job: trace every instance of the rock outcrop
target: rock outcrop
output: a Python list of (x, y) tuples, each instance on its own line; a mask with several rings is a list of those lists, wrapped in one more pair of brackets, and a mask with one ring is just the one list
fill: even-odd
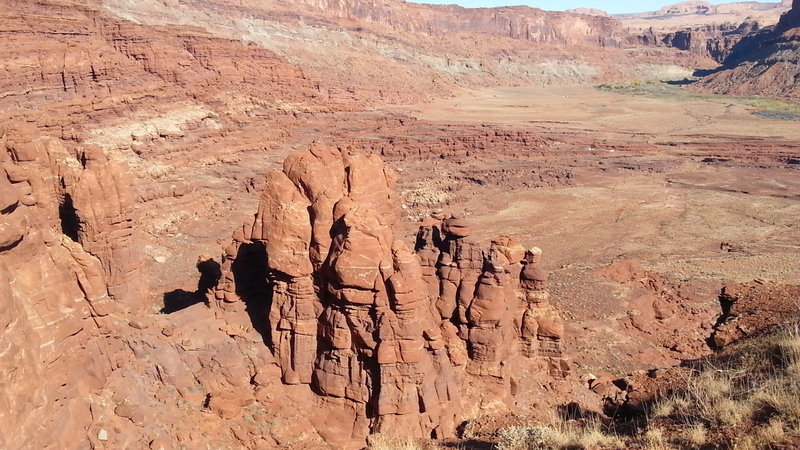
[[(269, 173), (257, 215), (236, 232), (223, 260), (221, 282), (208, 298), (224, 312), (267, 305), (266, 339), (280, 368), (283, 384), (310, 384), (327, 412), (317, 429), (327, 441), (339, 445), (361, 441), (371, 432), (394, 433), (420, 437), (451, 437), (462, 414), (462, 381), (466, 376), (498, 379), (509, 397), (513, 367), (533, 357), (544, 378), (563, 378), (570, 372), (562, 350), (563, 323), (558, 310), (547, 300), (546, 275), (540, 264), (541, 250), (527, 250), (511, 238), (496, 239), (488, 250), (470, 238), (472, 228), (464, 218), (438, 216), (421, 223), (414, 251), (396, 236), (399, 206), (394, 190), (395, 176), (376, 156), (364, 156), (348, 148), (332, 148), (318, 142), (286, 159), (283, 170)], [(236, 265), (246, 258), (247, 271)]]
[(722, 311), (710, 340), (719, 348), (723, 348), (743, 338), (761, 333), (785, 322), (787, 318), (793, 316), (797, 311), (800, 304), (800, 285), (786, 285), (756, 281), (748, 283), (729, 285), (723, 288), (720, 295), (720, 302)]
[(686, 28), (674, 31), (659, 31), (653, 28), (649, 28), (636, 37), (638, 43), (645, 46), (668, 47), (690, 52), (700, 55), (706, 55), (721, 63), (730, 55), (736, 45), (743, 39), (761, 30), (760, 22), (747, 20), (741, 23), (727, 23), (706, 25)]
[[(616, 261), (608, 266), (598, 270), (597, 274), (605, 278), (632, 288), (628, 294), (629, 306), (626, 320), (621, 324), (640, 336), (641, 342), (648, 342), (667, 350), (672, 360), (682, 360), (702, 357), (710, 353), (708, 342), (718, 311), (716, 297), (719, 288), (711, 284), (696, 283), (690, 286), (668, 278), (659, 273), (642, 268), (640, 261), (633, 259)], [(639, 358), (651, 365), (663, 365), (662, 356), (654, 355), (646, 355), (644, 351)]]
[[(524, 6), (491, 8), (466, 8), (455, 5), (429, 5), (410, 2), (378, 2), (367, 0), (303, 0), (292, 4), (306, 14), (323, 11), (326, 18), (379, 24), (401, 32), (419, 32), (436, 36), (467, 32), (474, 32), (540, 43), (556, 44), (615, 45), (620, 25), (610, 17), (569, 14)], [(285, 2), (278, 0), (264, 2), (266, 8), (285, 9)], [(237, 4), (228, 0), (223, 0), (219, 3)]]
[(756, 95), (794, 99), (800, 99), (800, 85), (797, 81), (800, 76), (800, 7), (800, 1), (795, 0), (792, 5), (792, 9), (782, 16), (778, 24), (746, 38), (733, 47), (720, 70), (701, 80), (698, 84), (699, 88), (718, 94), (733, 95)]
[(130, 205), (123, 194), (125, 172), (99, 154), (81, 146), (70, 152), (60, 140), (38, 136), (35, 126), (0, 130), (0, 272), (7, 276), (0, 277), (0, 326), (5, 330), (0, 339), (0, 376), (5, 384), (0, 397), (0, 447), (9, 448), (65, 446), (74, 442), (83, 425), (91, 420), (90, 406), (83, 398), (88, 392), (100, 388), (117, 364), (114, 357), (120, 343), (110, 336), (117, 327), (117, 313), (129, 309), (140, 309), (147, 305), (146, 280), (141, 273), (141, 259), (134, 250), (137, 245), (126, 208)]

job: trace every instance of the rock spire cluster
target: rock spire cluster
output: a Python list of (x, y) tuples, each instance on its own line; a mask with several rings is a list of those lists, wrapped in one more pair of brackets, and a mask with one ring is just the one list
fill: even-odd
[(340, 443), (365, 438), (368, 433), (398, 431), (420, 437), (452, 437), (462, 410), (464, 377), (486, 377), (508, 381), (515, 364), (541, 364), (543, 376), (565, 377), (569, 369), (562, 351), (563, 323), (558, 310), (550, 303), (539, 249), (526, 250), (512, 238), (496, 238), (487, 250), (471, 238), (471, 226), (464, 218), (437, 216), (420, 224), (415, 249), (399, 239), (394, 227), (398, 222), (400, 207), (395, 190), (395, 174), (376, 156), (366, 156), (350, 149), (332, 148), (318, 142), (286, 159), (283, 170), (269, 173), (257, 214), (237, 231), (223, 258), (221, 283), (209, 295), (209, 300), (224, 310), (269, 308), (262, 313), (264, 335), (281, 369), (283, 384), (310, 384), (328, 411), (318, 430), (329, 442)]

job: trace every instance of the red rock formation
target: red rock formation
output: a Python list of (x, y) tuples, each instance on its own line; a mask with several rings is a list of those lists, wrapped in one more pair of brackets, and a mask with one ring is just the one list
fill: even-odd
[(797, 81), (799, 75), (800, 50), (800, 2), (795, 0), (792, 5), (792, 9), (782, 16), (780, 21), (775, 27), (764, 30), (743, 40), (735, 46), (719, 71), (705, 78), (698, 83), (699, 88), (719, 94), (734, 95), (757, 95), (795, 99), (800, 99), (800, 85)]
[(722, 348), (745, 337), (753, 335), (785, 322), (786, 318), (796, 314), (800, 307), (800, 285), (783, 285), (771, 283), (752, 282), (748, 283), (725, 286), (720, 294), (720, 300), (723, 311), (715, 327), (711, 338), (717, 347)]
[(522, 354), (528, 357), (541, 357), (547, 360), (550, 373), (554, 376), (565, 377), (569, 372), (569, 366), (564, 358), (564, 351), (562, 341), (564, 334), (564, 324), (559, 310), (550, 301), (550, 295), (546, 285), (548, 276), (541, 266), (541, 250), (535, 247), (525, 252), (520, 278), (520, 286), (522, 294), (523, 313), (520, 325), (520, 335), (522, 343)]
[(62, 187), (62, 220), (75, 220), (71, 225), (78, 227), (70, 231), (85, 250), (99, 259), (103, 265), (110, 295), (126, 310), (148, 307), (147, 288), (148, 284), (143, 269), (144, 258), (132, 213), (133, 201), (130, 189), (132, 179), (125, 164), (109, 160), (99, 147), (82, 147), (77, 156), (82, 165), (72, 175), (63, 174), (61, 179)]
[[(619, 24), (610, 17), (584, 16), (525, 7), (479, 8), (465, 8), (454, 5), (431, 5), (397, 1), (383, 2), (368, 0), (303, 0), (298, 2), (291, 2), (293, 7), (308, 14), (323, 12), (328, 19), (338, 19), (349, 22), (374, 23), (386, 26), (396, 31), (409, 32), (419, 32), (434, 35), (449, 35), (462, 32), (473, 32), (541, 43), (605, 45), (614, 45)], [(281, 0), (262, 1), (262, 7), (280, 10), (287, 10), (286, 2)], [(220, 0), (219, 2), (238, 7), (238, 2)]]
[[(285, 384), (310, 384), (327, 411), (317, 428), (326, 441), (340, 445), (362, 440), (371, 432), (398, 433), (409, 436), (451, 437), (462, 412), (461, 384), (465, 369), (472, 376), (497, 378), (507, 388), (511, 376), (508, 362), (519, 357), (515, 338), (532, 339), (525, 356), (549, 358), (552, 374), (563, 378), (568, 367), (560, 362), (562, 327), (557, 311), (543, 300), (544, 287), (529, 277), (543, 272), (532, 255), (522, 271), (523, 247), (509, 238), (497, 239), (487, 252), (469, 238), (471, 226), (462, 218), (433, 219), (422, 224), (414, 254), (394, 233), (399, 207), (394, 189), (395, 175), (375, 156), (363, 156), (349, 149), (336, 149), (318, 143), (287, 158), (282, 171), (269, 174), (257, 215), (236, 232), (224, 259), (222, 282), (210, 296), (223, 311), (241, 310), (243, 304), (265, 303), (266, 297), (248, 294), (248, 284), (267, 284), (266, 278), (246, 277), (234, 265), (243, 258), (268, 270), (271, 301), (269, 316), (270, 343)], [(265, 250), (260, 254), (250, 253), (252, 244)], [(519, 298), (533, 305), (521, 311)]]
[[(65, 178), (82, 171), (79, 160), (65, 151), (58, 141), (39, 138), (31, 127), (0, 132), (0, 272), (7, 276), (0, 277), (0, 325), (5, 331), (0, 338), (0, 376), (5, 382), (0, 398), (0, 446), (8, 448), (69, 446), (80, 437), (83, 425), (91, 421), (90, 406), (83, 398), (87, 393), (100, 388), (117, 364), (113, 356), (120, 343), (106, 336), (116, 328), (115, 313), (125, 306), (140, 306), (142, 300), (125, 297), (110, 299), (107, 268), (120, 261), (113, 255), (128, 254), (118, 243), (112, 252), (95, 242), (95, 248), (104, 248), (97, 257), (69, 237), (72, 218), (65, 202)], [(111, 193), (95, 192), (91, 202), (95, 211), (119, 208), (119, 198)], [(106, 215), (98, 214), (83, 222), (103, 235)], [(135, 272), (112, 272), (116, 279), (134, 283)], [(137, 305), (121, 305), (123, 301), (138, 301)], [(101, 259), (110, 255), (109, 265)], [(94, 230), (86, 229), (87, 237)]]
[[(678, 282), (672, 282), (661, 274), (643, 269), (638, 260), (619, 260), (597, 271), (598, 275), (634, 288), (630, 293), (630, 304), (627, 320), (622, 324), (635, 330), (643, 339), (671, 351), (672, 356), (675, 360), (698, 358), (706, 355), (711, 351), (707, 343), (717, 313), (716, 304), (716, 293), (719, 288), (711, 284), (696, 283), (688, 286)], [(645, 362), (655, 365), (662, 364), (654, 360)]]
[(652, 28), (644, 31), (636, 37), (636, 41), (641, 45), (647, 46), (670, 47), (713, 58), (717, 62), (722, 63), (731, 53), (736, 45), (744, 38), (759, 31), (762, 27), (758, 22), (749, 20), (742, 23), (730, 23), (703, 25), (685, 28), (677, 31), (662, 31)]

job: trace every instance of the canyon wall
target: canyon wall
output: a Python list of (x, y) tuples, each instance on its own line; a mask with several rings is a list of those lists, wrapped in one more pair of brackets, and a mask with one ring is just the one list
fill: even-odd
[(800, 85), (797, 81), (800, 76), (799, 64), (800, 60), (800, 2), (795, 0), (790, 11), (783, 15), (777, 25), (740, 41), (732, 50), (720, 70), (703, 79), (698, 85), (700, 89), (719, 94), (730, 95), (756, 95), (794, 99), (800, 99)]
[[(619, 24), (611, 18), (555, 12), (522, 6), (494, 8), (466, 8), (455, 5), (431, 5), (397, 1), (353, 0), (306, 0), (291, 2), (284, 0), (260, 0), (252, 5), (279, 11), (301, 11), (313, 16), (321, 16), (329, 20), (342, 20), (352, 24), (357, 23), (365, 25), (376, 24), (401, 32), (409, 32), (448, 36), (460, 33), (476, 33), (510, 38), (539, 43), (600, 45), (618, 46)], [(239, 2), (223, 1), (218, 2), (234, 6)]]
[(756, 21), (746, 21), (742, 23), (730, 23), (689, 27), (676, 31), (661, 31), (651, 28), (636, 36), (636, 43), (646, 46), (668, 47), (690, 52), (700, 55), (709, 56), (721, 64), (731, 53), (735, 45), (739, 43), (742, 39), (761, 30), (761, 25)]

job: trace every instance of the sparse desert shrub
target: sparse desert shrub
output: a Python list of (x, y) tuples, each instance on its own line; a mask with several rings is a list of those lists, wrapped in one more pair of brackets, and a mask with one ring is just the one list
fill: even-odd
[(706, 427), (702, 424), (696, 424), (689, 427), (684, 430), (681, 437), (683, 442), (694, 448), (700, 447), (706, 443), (708, 439), (708, 435)]
[[(685, 387), (663, 397), (650, 408), (651, 416), (660, 420), (669, 419), (676, 425), (682, 425), (678, 438), (682, 445), (694, 448), (706, 445), (714, 433), (723, 428), (734, 427), (744, 424), (747, 431), (737, 437), (733, 447), (737, 449), (768, 448), (773, 444), (784, 442), (787, 436), (800, 434), (800, 347), (800, 324), (795, 323), (786, 326), (777, 332), (741, 343), (738, 353), (702, 363), (698, 374), (687, 378)], [(644, 437), (650, 448), (656, 448), (657, 436), (653, 431), (648, 431)]]
[(733, 443), (733, 450), (757, 450), (758, 446), (755, 437), (749, 435), (745, 435)]
[(624, 448), (624, 443), (619, 437), (603, 432), (601, 423), (595, 422), (584, 423), (580, 422), (560, 424), (556, 426), (510, 427), (500, 431), (500, 441), (497, 446), (498, 450), (519, 450), (550, 449), (554, 450), (567, 449), (609, 449)]
[(757, 441), (763, 444), (768, 444), (782, 441), (786, 434), (784, 429), (785, 425), (783, 421), (779, 419), (773, 419), (765, 426), (760, 428), (757, 432)]
[(538, 448), (549, 449), (553, 449), (560, 448), (564, 440), (563, 434), (559, 431), (549, 426), (534, 426), (530, 427), (520, 426), (513, 426), (500, 430), (500, 442), (497, 446), (498, 450), (522, 450)]
[(682, 391), (673, 394), (662, 401), (656, 412), (664, 416), (671, 416), (680, 422), (689, 425), (693, 425), (699, 421), (713, 427), (718, 426), (731, 426), (739, 424), (746, 416), (752, 412), (752, 406), (736, 392), (738, 372), (729, 372), (716, 370), (704, 372), (698, 376), (687, 380), (687, 387)]
[(644, 434), (644, 438), (645, 448), (648, 450), (666, 450), (670, 448), (666, 437), (663, 429), (656, 427), (654, 427), (647, 430)]
[(548, 426), (510, 427), (501, 431), (497, 450), (562, 449), (600, 449), (621, 448), (626, 445), (652, 450), (666, 450), (676, 448), (724, 447), (744, 450), (776, 448), (785, 448), (800, 437), (800, 335), (800, 323), (785, 326), (778, 331), (739, 343), (735, 352), (727, 352), (696, 363), (693, 373), (685, 379), (683, 386), (659, 398), (649, 409), (649, 424), (638, 436), (623, 439), (607, 431), (600, 421), (570, 421)]
[(419, 445), (411, 438), (404, 438), (382, 434), (373, 434), (368, 437), (369, 450), (423, 450), (423, 447)]
[(779, 336), (775, 343), (775, 354), (783, 368), (788, 372), (792, 373), (796, 376), (800, 367), (800, 322), (787, 327)]

